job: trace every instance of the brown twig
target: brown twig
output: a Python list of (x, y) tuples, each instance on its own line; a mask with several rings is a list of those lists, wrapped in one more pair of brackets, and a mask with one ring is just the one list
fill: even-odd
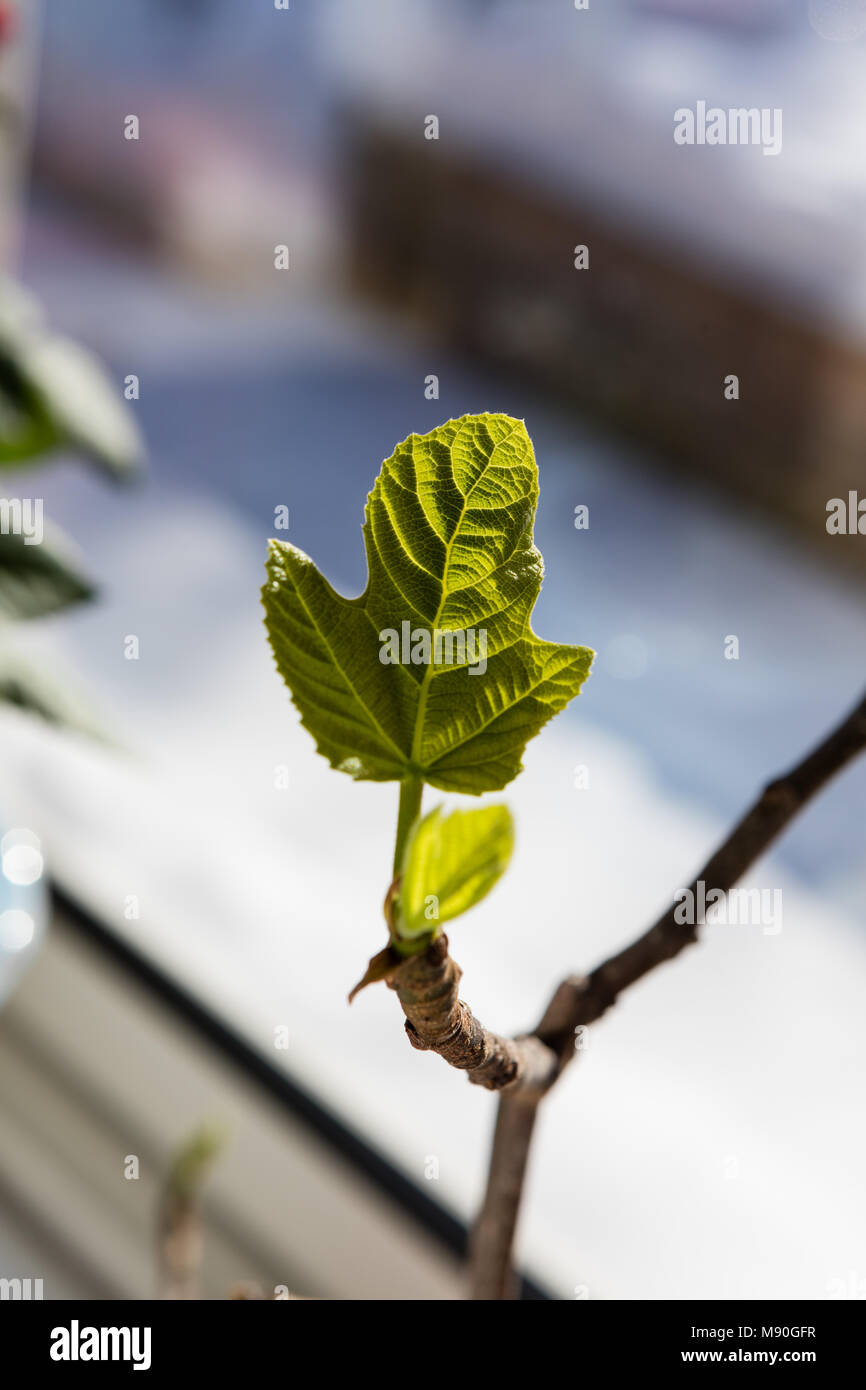
[[(822, 787), (866, 747), (866, 697), (829, 736), (786, 775), (772, 781), (695, 878), (692, 893), (702, 880), (705, 889), (729, 890)], [(472, 1298), (501, 1299), (513, 1296), (511, 1253), (537, 1108), (544, 1093), (522, 1097), (507, 1090), (501, 1096), (485, 1198), (473, 1236), (470, 1264)], [(673, 904), (643, 936), (581, 978), (570, 977), (559, 986), (534, 1034), (558, 1057), (557, 1076), (575, 1053), (575, 1030), (599, 1020), (626, 988), (697, 940), (696, 926), (677, 923)]]
[[(697, 939), (697, 927), (676, 922), (675, 903), (637, 940), (583, 977), (570, 977), (560, 984), (534, 1033), (510, 1040), (484, 1029), (457, 995), (461, 971), (448, 953), (447, 938), (441, 936), (425, 953), (402, 963), (389, 977), (406, 1015), (406, 1031), (414, 1047), (435, 1051), (453, 1066), (467, 1071), (470, 1081), (501, 1092), (486, 1197), (473, 1237), (471, 1257), (472, 1297), (496, 1300), (512, 1296), (511, 1252), (538, 1105), (574, 1054), (576, 1029), (599, 1020), (624, 990)], [(772, 781), (696, 877), (692, 887), (728, 891), (823, 786), (866, 747), (866, 697), (825, 740), (786, 775)]]
[[(694, 893), (702, 881), (707, 892), (714, 888), (727, 893), (820, 789), (866, 747), (866, 697), (826, 739), (787, 774), (771, 782), (697, 876), (690, 888)], [(675, 906), (671, 906), (643, 936), (596, 968), (582, 981), (566, 981), (562, 1027), (552, 1026), (552, 1019), (543, 1020), (537, 1032), (558, 1051), (564, 1062), (573, 1052), (574, 1028), (599, 1020), (623, 990), (698, 938), (695, 926), (683, 927), (675, 921)]]
[(472, 1234), (470, 1253), (470, 1281), (471, 1297), (476, 1300), (506, 1300), (518, 1297), (518, 1285), (512, 1266), (512, 1249), (529, 1157), (541, 1097), (511, 1095), (501, 1095), (498, 1105), (485, 1199)]
[(405, 1029), (411, 1043), (416, 1049), (434, 1051), (452, 1066), (467, 1072), (471, 1082), (493, 1090), (525, 1090), (540, 1097), (556, 1077), (559, 1067), (558, 1056), (535, 1035), (506, 1039), (485, 1028), (458, 997), (458, 987), (462, 972), (449, 953), (447, 937), (443, 934), (423, 953), (401, 962), (388, 977), (388, 984), (397, 994), (406, 1017)]

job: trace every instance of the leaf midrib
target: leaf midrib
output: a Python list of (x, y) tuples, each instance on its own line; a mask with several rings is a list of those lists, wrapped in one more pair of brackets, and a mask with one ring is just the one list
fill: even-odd
[[(516, 423), (501, 440), (496, 441), (488, 459), (469, 489), (463, 496), (461, 511), (450, 540), (446, 543), (443, 567), (442, 590), (433, 625), (435, 631), (438, 627), (444, 607), (450, 595), (446, 590), (445, 578), (450, 564), (451, 553), (465, 516), (469, 499), (491, 465), (493, 457), (499, 447), (507, 442), (517, 431)], [(433, 669), (432, 661), (425, 671), (418, 697), (411, 749), (411, 761), (415, 766), (420, 764), (420, 748)], [(453, 482), (457, 482), (454, 472), (453, 439), (449, 446), (449, 460)]]

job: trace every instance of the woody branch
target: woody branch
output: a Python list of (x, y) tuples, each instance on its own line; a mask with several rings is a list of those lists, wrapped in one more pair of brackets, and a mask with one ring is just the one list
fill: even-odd
[[(534, 1032), (511, 1040), (485, 1029), (457, 994), (462, 972), (450, 956), (446, 937), (440, 937), (423, 954), (402, 962), (388, 978), (405, 1012), (407, 1035), (415, 1048), (437, 1052), (451, 1065), (467, 1072), (470, 1081), (501, 1093), (485, 1203), (472, 1242), (472, 1289), (475, 1298), (506, 1298), (511, 1291), (510, 1256), (537, 1106), (574, 1054), (575, 1029), (598, 1021), (626, 988), (697, 940), (696, 925), (677, 922), (673, 904), (648, 931), (583, 977), (569, 977), (560, 984)], [(827, 782), (866, 748), (866, 697), (822, 742), (788, 773), (771, 782), (698, 874), (691, 889), (728, 891)]]

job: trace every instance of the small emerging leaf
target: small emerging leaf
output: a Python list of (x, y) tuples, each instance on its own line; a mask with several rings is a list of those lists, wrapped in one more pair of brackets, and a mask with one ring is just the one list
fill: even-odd
[(268, 634), (278, 668), (319, 750), (333, 766), (357, 778), (381, 781), (417, 777), (442, 790), (475, 794), (502, 788), (520, 772), (526, 742), (580, 691), (594, 656), (588, 648), (543, 641), (530, 628), (531, 613), (541, 587), (544, 563), (531, 538), (538, 495), (537, 469), (531, 442), (522, 421), (486, 413), (450, 421), (426, 435), (410, 435), (384, 464), (368, 500), (364, 530), (369, 578), (363, 595), (350, 601), (337, 594), (306, 554), (284, 542), (272, 540), (263, 595)]
[(484, 898), (506, 870), (513, 850), (514, 832), (512, 817), (506, 805), (493, 805), (474, 810), (456, 811), (445, 817), (439, 807), (417, 822), (407, 845), (396, 915), (396, 932), (402, 938), (412, 939), (429, 933), (436, 934), (439, 925), (464, 913)]
[(214, 1161), (225, 1145), (225, 1136), (222, 1131), (206, 1122), (189, 1136), (176, 1153), (171, 1163), (166, 1180), (167, 1192), (188, 1201), (197, 1191)]

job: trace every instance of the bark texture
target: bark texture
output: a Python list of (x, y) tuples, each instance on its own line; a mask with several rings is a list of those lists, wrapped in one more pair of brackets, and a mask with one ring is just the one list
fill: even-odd
[(449, 953), (447, 937), (443, 934), (424, 953), (405, 960), (389, 975), (388, 984), (396, 993), (406, 1018), (405, 1029), (410, 1042), (419, 1050), (434, 1051), (452, 1066), (467, 1072), (471, 1082), (492, 1090), (527, 1091), (541, 1095), (556, 1077), (559, 1063), (555, 1053), (534, 1035), (508, 1039), (490, 1031), (475, 1018), (470, 1009), (458, 996), (462, 971)]
[[(675, 920), (675, 902), (642, 936), (583, 976), (569, 976), (558, 986), (534, 1032), (508, 1040), (483, 1026), (459, 997), (460, 968), (450, 955), (444, 934), (417, 957), (383, 964), (381, 975), (397, 995), (406, 1018), (405, 1029), (414, 1048), (435, 1052), (453, 1067), (466, 1071), (471, 1082), (501, 1093), (485, 1200), (470, 1248), (472, 1297), (497, 1300), (514, 1296), (511, 1255), (537, 1107), (575, 1053), (576, 1030), (600, 1019), (626, 988), (697, 940), (698, 924), (682, 925)], [(702, 880), (707, 893), (714, 889), (727, 893), (825, 783), (866, 748), (866, 697), (826, 739), (787, 774), (771, 782), (698, 874), (690, 887), (695, 895)]]

